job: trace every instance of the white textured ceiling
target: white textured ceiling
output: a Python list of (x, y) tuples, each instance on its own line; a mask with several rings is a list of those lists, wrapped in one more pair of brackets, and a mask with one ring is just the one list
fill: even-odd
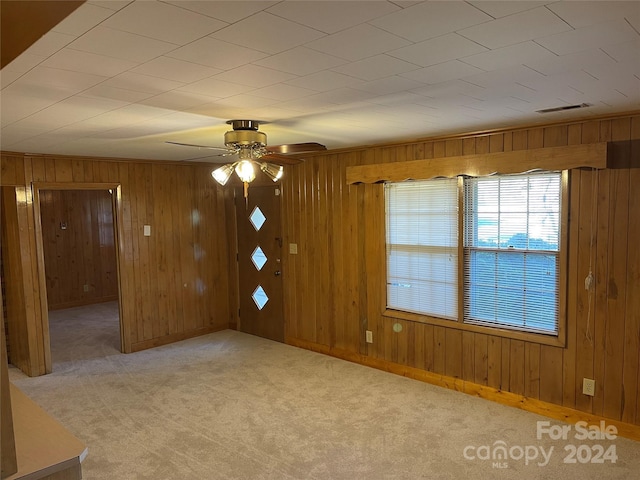
[[(640, 109), (640, 1), (243, 1), (87, 1), (1, 71), (1, 149), (10, 151), (174, 160), (186, 160), (204, 155), (202, 150), (165, 144), (169, 141), (222, 146), (227, 119), (254, 119), (269, 122), (261, 126), (270, 145), (316, 141), (332, 149), (513, 125), (537, 123)], [(536, 110), (582, 103), (592, 104), (590, 108), (543, 115)]]

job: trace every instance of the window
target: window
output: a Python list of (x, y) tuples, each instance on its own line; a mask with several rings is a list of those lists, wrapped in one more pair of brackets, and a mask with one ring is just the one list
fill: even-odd
[(389, 308), (448, 318), (457, 318), (458, 278), (457, 267), (458, 245), (458, 206), (457, 179), (443, 179), (424, 182), (391, 183), (386, 185), (387, 255), (387, 304)]
[(465, 210), (464, 215), (464, 300), (465, 322), (484, 323), (546, 333), (556, 333), (559, 298), (558, 286), (559, 277), (560, 213), (561, 179), (558, 173), (490, 177), (467, 179), (464, 183)]
[(387, 308), (455, 321), (471, 325), (558, 335), (560, 304), (560, 267), (562, 180), (560, 173), (540, 173), (394, 183), (385, 186), (387, 230)]

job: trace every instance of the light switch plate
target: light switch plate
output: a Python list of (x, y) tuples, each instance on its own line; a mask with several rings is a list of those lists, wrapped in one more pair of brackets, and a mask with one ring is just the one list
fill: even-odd
[(150, 236), (151, 234), (151, 226), (149, 225), (144, 225), (143, 228), (143, 232), (144, 236)]

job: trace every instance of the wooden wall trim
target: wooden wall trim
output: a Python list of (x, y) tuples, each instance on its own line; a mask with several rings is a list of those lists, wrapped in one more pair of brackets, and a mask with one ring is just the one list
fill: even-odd
[(118, 288), (117, 292), (118, 300), (118, 309), (120, 325), (120, 329), (121, 349), (123, 353), (131, 353), (131, 335), (132, 325), (128, 318), (130, 318), (124, 294), (128, 286), (128, 281), (123, 274), (123, 264), (127, 253), (124, 247), (125, 243), (125, 219), (122, 192), (122, 186), (119, 184), (113, 191), (112, 213), (114, 224), (114, 234), (116, 265), (116, 273)]
[(109, 182), (105, 183), (95, 182), (32, 182), (33, 189), (36, 190), (107, 190), (111, 189), (114, 190), (118, 188), (119, 184), (118, 182)]
[(607, 167), (607, 142), (598, 143), (542, 148), (505, 152), (464, 155), (433, 159), (415, 160), (376, 164), (350, 166), (346, 167), (347, 184), (364, 183), (377, 183), (387, 181), (398, 182), (408, 180), (429, 179), (437, 177), (454, 177), (459, 175), (484, 176), (497, 173), (504, 174), (519, 173), (535, 170), (567, 170), (582, 167), (588, 167), (601, 169)]
[(607, 425), (612, 425), (616, 427), (619, 435), (640, 442), (640, 426), (622, 422), (600, 416), (587, 413), (563, 406), (550, 403), (540, 400), (467, 381), (441, 374), (437, 374), (420, 369), (357, 353), (327, 346), (312, 342), (289, 337), (285, 339), (286, 344), (312, 351), (409, 378), (475, 396), (507, 406), (517, 408), (557, 420), (573, 424), (579, 421), (584, 421), (593, 425), (599, 425), (602, 420)]
[[(203, 166), (211, 168), (221, 166), (221, 163), (212, 162), (181, 160), (161, 160), (145, 158), (115, 157), (85, 156), (80, 155), (50, 154), (45, 153), (31, 154), (22, 152), (4, 151), (0, 151), (0, 155), (24, 157), (27, 160), (66, 160), (74, 162), (95, 162), (99, 161), (104, 162), (131, 163), (150, 164), (154, 165), (193, 166), (201, 167)], [(295, 158), (292, 154), (288, 156)]]
[(48, 302), (46, 292), (46, 282), (45, 267), (40, 208), (39, 189), (32, 186), (32, 191), (34, 198), (33, 204), (34, 216), (35, 241), (36, 245), (35, 262), (38, 267), (38, 272), (37, 279), (40, 293), (39, 298), (39, 303), (42, 321), (44, 336), (42, 344), (42, 350), (44, 358), (44, 371), (38, 372), (39, 374), (52, 372), (52, 365), (49, 330), (48, 309)]

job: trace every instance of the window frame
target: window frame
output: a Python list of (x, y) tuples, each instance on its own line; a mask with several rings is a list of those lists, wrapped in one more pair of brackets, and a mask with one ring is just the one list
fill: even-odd
[[(440, 318), (429, 315), (404, 311), (387, 307), (387, 282), (386, 253), (384, 257), (385, 265), (383, 279), (384, 285), (381, 291), (384, 292), (382, 316), (387, 318), (417, 322), (440, 327), (444, 327), (547, 345), (566, 347), (567, 299), (567, 281), (569, 254), (568, 250), (569, 240), (569, 208), (570, 204), (569, 193), (569, 171), (564, 169), (560, 172), (561, 192), (560, 217), (560, 239), (558, 256), (559, 260), (558, 289), (558, 330), (557, 335), (537, 332), (530, 332), (491, 325), (482, 325), (464, 322), (464, 274), (465, 270), (464, 225), (464, 176), (458, 176), (458, 265), (458, 319)], [(386, 252), (386, 228), (382, 228), (382, 234)]]

